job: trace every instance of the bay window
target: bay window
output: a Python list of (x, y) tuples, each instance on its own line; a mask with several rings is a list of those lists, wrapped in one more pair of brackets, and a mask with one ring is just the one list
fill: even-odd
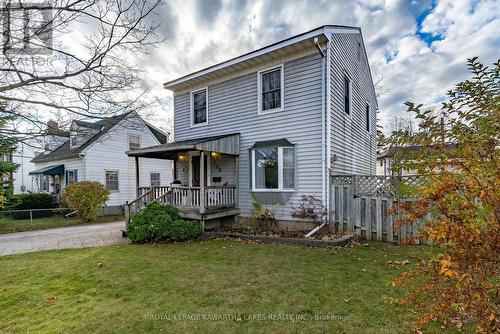
[(251, 153), (252, 161), (252, 187), (254, 191), (293, 191), (295, 188), (295, 147), (260, 147), (252, 149)]

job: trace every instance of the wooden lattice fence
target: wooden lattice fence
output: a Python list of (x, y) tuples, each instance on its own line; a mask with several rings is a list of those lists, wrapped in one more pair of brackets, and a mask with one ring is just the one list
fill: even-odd
[(330, 212), (332, 212), (332, 219), (337, 225), (340, 231), (352, 231), (368, 240), (378, 240), (388, 242), (401, 242), (418, 235), (418, 227), (423, 227), (424, 219), (419, 220), (416, 224), (407, 223), (399, 228), (395, 228), (394, 224), (398, 217), (387, 213), (391, 207), (400, 205), (403, 201), (412, 201), (416, 199), (409, 196), (405, 190), (409, 187), (422, 186), (426, 180), (418, 176), (405, 176), (401, 177), (383, 176), (349, 175), (340, 175), (330, 177), (331, 196), (330, 201)]

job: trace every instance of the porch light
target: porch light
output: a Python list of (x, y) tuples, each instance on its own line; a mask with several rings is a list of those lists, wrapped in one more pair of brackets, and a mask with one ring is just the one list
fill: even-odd
[(178, 157), (178, 158), (180, 161), (184, 161), (186, 159), (185, 155), (180, 154)]
[(215, 159), (219, 157), (220, 157), (220, 153), (216, 152), (211, 152), (211, 157), (215, 158)]

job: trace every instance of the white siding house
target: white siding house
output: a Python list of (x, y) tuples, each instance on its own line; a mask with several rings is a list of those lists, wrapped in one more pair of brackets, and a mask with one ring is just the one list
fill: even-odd
[(35, 150), (31, 144), (27, 143), (21, 142), (16, 146), (16, 150), (12, 154), (12, 162), (18, 164), (18, 168), (13, 174), (13, 188), (14, 194), (19, 194), (27, 192), (33, 192), (34, 189), (32, 181), (32, 177), (28, 174), (35, 169), (35, 164), (30, 161), (35, 157)]
[(129, 153), (136, 157), (155, 157), (175, 160), (174, 177), (180, 185), (155, 193), (161, 201), (179, 206), (183, 210), (199, 209), (198, 219), (205, 221), (220, 216), (220, 210), (228, 210), (227, 216), (234, 214), (248, 216), (252, 209), (252, 199), (273, 208), (278, 219), (290, 221), (295, 219), (292, 214), (303, 195), (311, 195), (320, 199), (325, 206), (330, 206), (330, 176), (341, 174), (376, 174), (376, 112), (378, 106), (360, 28), (328, 25), (298, 35), (165, 83), (164, 87), (174, 93), (174, 142)]
[(110, 190), (110, 198), (106, 206), (119, 206), (137, 197), (137, 187), (151, 186), (152, 178), (156, 185), (169, 185), (172, 180), (172, 164), (170, 160), (150, 159), (142, 159), (139, 168), (140, 181), (136, 183), (134, 158), (128, 156), (125, 152), (143, 147), (152, 146), (166, 143), (167, 135), (151, 125), (145, 122), (135, 113), (103, 120), (92, 123), (75, 120), (71, 126), (70, 136), (60, 146), (49, 152), (37, 155), (33, 160), (36, 170), (31, 172), (34, 181), (35, 191), (49, 192), (57, 195), (61, 194), (64, 187), (68, 184), (76, 181), (91, 180), (100, 182)]

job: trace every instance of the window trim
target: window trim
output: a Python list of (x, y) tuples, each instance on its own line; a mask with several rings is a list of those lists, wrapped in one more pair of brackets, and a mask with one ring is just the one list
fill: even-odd
[[(349, 115), (347, 116), (352, 117), (353, 112), (352, 107), (352, 80), (350, 76), (349, 76), (347, 72), (344, 72), (343, 81), (342, 83), (343, 87), (343, 107), (344, 115)], [(346, 111), (345, 106), (345, 82), (346, 78), (348, 81), (348, 96), (349, 100), (348, 107), (348, 112)]]
[(139, 148), (137, 149), (141, 149), (142, 147), (142, 136), (138, 134), (129, 133), (128, 136), (128, 150), (131, 151), (132, 151), (131, 147), (130, 149), (131, 137), (138, 137), (139, 139)]
[(161, 174), (160, 172), (156, 172), (152, 171), (151, 173), (150, 171), (150, 186), (153, 187), (152, 180), (152, 175), (154, 174), (158, 174), (159, 179), (158, 182), (159, 180), (159, 185), (154, 187), (158, 187), (161, 186)]
[[(66, 171), (66, 177), (65, 186), (70, 185), (78, 182), (78, 169), (69, 169), (67, 170)], [(70, 183), (69, 174), (72, 173), (74, 180), (72, 183)]]
[[(256, 172), (255, 163), (255, 149), (251, 149), (251, 176), (252, 182), (251, 191), (254, 192), (296, 192), (297, 186), (297, 158), (296, 145), (291, 146), (274, 146), (268, 148), (274, 148), (274, 147), (278, 149), (278, 188), (256, 188), (256, 184), (255, 179), (256, 179), (255, 170)], [(283, 148), (288, 148), (293, 149), (294, 157), (294, 189), (287, 189), (283, 188)]]
[[(107, 190), (111, 193), (116, 193), (120, 192), (120, 187), (119, 174), (119, 170), (105, 170), (104, 173), (105, 174), (104, 177), (105, 184), (104, 185)], [(117, 174), (117, 184), (118, 186), (116, 190), (112, 190), (108, 189), (107, 182), (107, 177), (106, 177), (108, 172), (112, 172)]]
[[(190, 92), (190, 127), (193, 128), (199, 127), (206, 126), (209, 124), (209, 103), (208, 86), (201, 88)], [(194, 121), (194, 94), (201, 92), (201, 91), (205, 91), (206, 101), (206, 121), (202, 123), (199, 123), (195, 124)]]
[[(257, 72), (257, 85), (258, 115), (265, 115), (284, 111), (284, 65), (282, 62), (281, 64), (271, 67), (263, 69)], [(266, 73), (273, 71), (280, 68), (280, 108), (269, 109), (267, 110), (262, 110), (262, 75)]]

